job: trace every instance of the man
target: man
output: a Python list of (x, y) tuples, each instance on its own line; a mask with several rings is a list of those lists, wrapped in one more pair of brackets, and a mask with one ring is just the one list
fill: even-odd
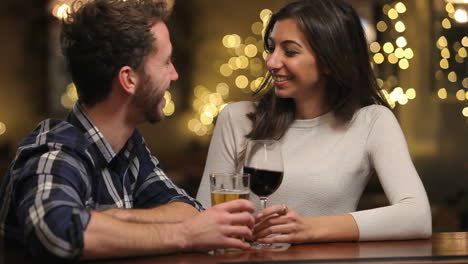
[(249, 201), (239, 200), (219, 205), (200, 213), (201, 205), (172, 183), (158, 166), (158, 160), (150, 154), (136, 126), (144, 121), (157, 122), (163, 118), (162, 109), (165, 103), (163, 95), (178, 75), (171, 61), (172, 47), (166, 23), (167, 11), (164, 3), (155, 3), (151, 0), (93, 0), (76, 9), (62, 25), (61, 45), (66, 61), (80, 99), (65, 121), (47, 119), (42, 122), (22, 143), (0, 189), (0, 236), (23, 243), (34, 255), (72, 259), (120, 257), (186, 251), (197, 251), (228, 247), (247, 248), (249, 244), (238, 238), (250, 238), (254, 220), (251, 214), (255, 208)]

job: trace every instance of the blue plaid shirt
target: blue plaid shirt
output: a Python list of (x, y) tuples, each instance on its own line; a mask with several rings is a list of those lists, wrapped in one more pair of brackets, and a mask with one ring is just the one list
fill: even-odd
[(28, 247), (33, 255), (48, 256), (57, 256), (61, 258), (77, 258), (82, 254), (83, 244), (83, 234), (89, 221), (91, 210), (104, 210), (110, 208), (150, 208), (176, 201), (190, 204), (202, 211), (202, 206), (171, 181), (158, 166), (158, 161), (148, 150), (140, 133), (136, 129), (120, 153), (115, 153), (110, 145), (80, 106), (77, 103), (66, 121), (49, 119), (42, 122), (21, 144), (0, 188), (0, 236), (15, 240)]

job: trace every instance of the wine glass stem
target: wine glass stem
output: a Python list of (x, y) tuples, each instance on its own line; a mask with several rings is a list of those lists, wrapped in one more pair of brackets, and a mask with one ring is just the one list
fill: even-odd
[(269, 198), (265, 197), (262, 197), (260, 198), (260, 202), (261, 204), (262, 210), (266, 208), (267, 203), (267, 199)]

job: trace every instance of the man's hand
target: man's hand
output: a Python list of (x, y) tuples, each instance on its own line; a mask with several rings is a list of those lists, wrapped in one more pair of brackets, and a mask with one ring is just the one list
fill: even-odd
[(240, 199), (216, 205), (209, 209), (190, 219), (183, 222), (187, 239), (186, 251), (204, 251), (219, 248), (235, 248), (246, 249), (250, 247), (250, 244), (240, 239), (252, 239), (252, 229), (254, 225), (254, 218), (251, 214), (256, 210), (254, 206), (249, 200)]

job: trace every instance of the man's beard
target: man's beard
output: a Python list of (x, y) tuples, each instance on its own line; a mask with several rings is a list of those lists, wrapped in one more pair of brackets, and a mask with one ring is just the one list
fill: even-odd
[(153, 124), (162, 120), (164, 117), (159, 108), (159, 105), (164, 96), (164, 93), (157, 93), (158, 90), (152, 82), (149, 77), (145, 75), (144, 84), (136, 91), (134, 99), (135, 105), (142, 108), (145, 116), (146, 121)]

